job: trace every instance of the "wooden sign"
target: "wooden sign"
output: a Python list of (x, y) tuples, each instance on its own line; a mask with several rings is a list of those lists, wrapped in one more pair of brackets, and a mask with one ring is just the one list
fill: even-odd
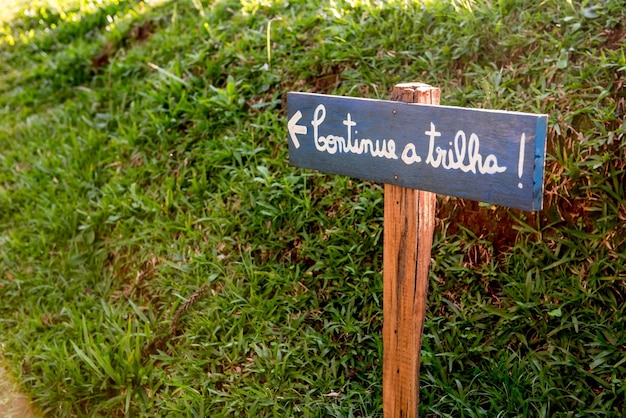
[(532, 211), (542, 209), (543, 179), (547, 125), (547, 116), (526, 113), (463, 108), (303, 93), (288, 93), (287, 103), (290, 163), (297, 166), (374, 181)]
[(385, 418), (417, 418), (419, 410), (419, 378), (422, 331), (426, 309), (429, 266), (435, 221), (436, 193), (445, 194), (528, 210), (539, 210), (542, 206), (543, 180), (547, 116), (513, 112), (478, 110), (439, 106), (439, 89), (420, 83), (394, 85), (391, 101), (363, 99), (300, 93), (288, 93), (287, 102), (290, 161), (293, 165), (385, 183), (384, 187), (383, 288), (383, 412)]

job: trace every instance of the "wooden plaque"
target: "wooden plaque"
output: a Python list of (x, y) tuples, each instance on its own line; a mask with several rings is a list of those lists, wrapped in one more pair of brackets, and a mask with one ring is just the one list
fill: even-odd
[(448, 195), (531, 211), (542, 209), (543, 180), (547, 126), (547, 115), (441, 106), (303, 93), (288, 93), (287, 102), (290, 163), (296, 166)]

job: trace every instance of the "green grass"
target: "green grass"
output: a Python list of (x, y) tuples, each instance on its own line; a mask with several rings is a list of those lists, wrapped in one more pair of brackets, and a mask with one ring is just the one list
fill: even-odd
[(49, 416), (382, 416), (382, 186), (288, 166), (284, 99), (286, 91), (306, 91), (386, 99), (395, 83), (420, 80), (442, 88), (441, 104), (549, 114), (545, 210), (531, 214), (440, 196), (422, 357), (421, 416), (579, 416), (622, 417), (626, 395), (626, 111), (626, 12), (621, 1), (512, 0), (333, 2), (234, 0), (210, 1), (41, 0), (8, 3), (0, 14), (0, 337), (5, 361), (35, 401)]

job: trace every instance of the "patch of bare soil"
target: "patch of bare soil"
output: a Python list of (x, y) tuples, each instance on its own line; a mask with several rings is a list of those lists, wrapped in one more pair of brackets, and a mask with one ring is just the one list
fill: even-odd
[(0, 418), (36, 418), (41, 416), (31, 405), (27, 397), (17, 391), (15, 385), (8, 374), (7, 371), (0, 362)]

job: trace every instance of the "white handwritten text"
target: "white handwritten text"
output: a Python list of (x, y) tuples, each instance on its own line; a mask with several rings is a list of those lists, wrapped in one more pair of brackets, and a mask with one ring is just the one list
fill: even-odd
[[(448, 141), (449, 148), (443, 148), (438, 144), (445, 141), (438, 140), (442, 135), (436, 128), (434, 123), (430, 121), (430, 129), (424, 132), (428, 140), (428, 151), (424, 163), (434, 168), (441, 168), (445, 170), (460, 170), (466, 173), (494, 174), (504, 172), (507, 168), (498, 164), (497, 158), (493, 153), (483, 156), (480, 152), (480, 139), (475, 133), (471, 133), (468, 141), (466, 133), (462, 130), (458, 130), (453, 141)], [(358, 155), (367, 154), (377, 158), (398, 159), (396, 152), (396, 142), (392, 139), (373, 139), (352, 137), (359, 132), (352, 129), (357, 126), (357, 122), (353, 120), (351, 114), (347, 113), (346, 117), (342, 122), (346, 127), (346, 135), (320, 135), (320, 128), (326, 118), (326, 107), (322, 103), (315, 108), (312, 122), (315, 148), (320, 152), (325, 152), (329, 154), (340, 154), (349, 153)], [(400, 159), (407, 165), (422, 163), (422, 157), (418, 154), (415, 143), (408, 142), (404, 147)]]
[(319, 135), (319, 127), (324, 122), (326, 115), (326, 110), (323, 104), (319, 104), (314, 113), (314, 118), (311, 122), (314, 132), (314, 140), (316, 149), (321, 152), (326, 152), (330, 154), (341, 153), (346, 153), (361, 154), (368, 153), (372, 156), (390, 159), (398, 159), (395, 150), (395, 141), (392, 139), (385, 139), (372, 141), (371, 139), (363, 138), (362, 139), (352, 138), (352, 128), (356, 126), (356, 122), (352, 121), (350, 113), (347, 114), (346, 118), (342, 123), (347, 126), (347, 139), (341, 136), (331, 135), (323, 136)]

